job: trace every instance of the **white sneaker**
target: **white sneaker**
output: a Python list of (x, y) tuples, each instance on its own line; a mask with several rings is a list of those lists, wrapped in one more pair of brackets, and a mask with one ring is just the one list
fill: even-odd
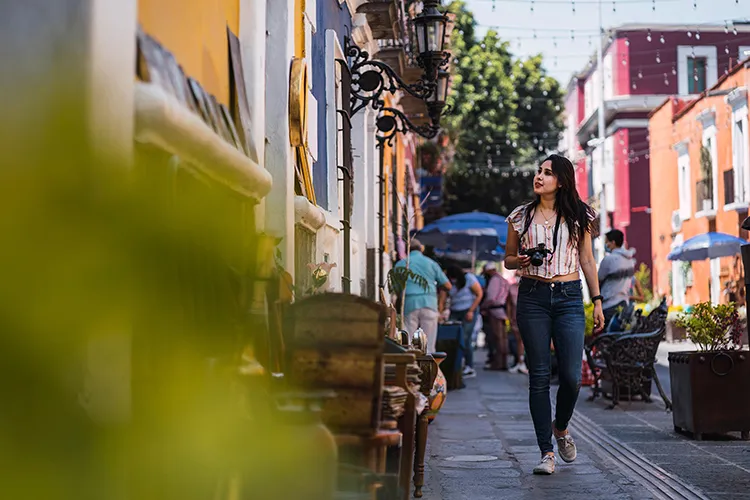
[(533, 468), (533, 474), (542, 475), (550, 475), (554, 473), (555, 469), (555, 455), (545, 454), (538, 465)]
[(466, 367), (464, 368), (463, 373), (463, 378), (471, 378), (476, 377), (476, 371), (471, 367)]
[[(568, 463), (574, 462), (577, 457), (577, 448), (574, 441), (569, 432), (568, 432), (563, 436), (559, 437), (555, 435), (555, 437), (558, 447), (558, 452), (563, 460)], [(555, 424), (553, 420), (553, 431), (555, 428)]]
[(520, 373), (524, 374), (528, 374), (528, 370), (524, 362), (522, 362), (517, 364), (510, 368), (508, 369), (509, 373), (516, 374)]

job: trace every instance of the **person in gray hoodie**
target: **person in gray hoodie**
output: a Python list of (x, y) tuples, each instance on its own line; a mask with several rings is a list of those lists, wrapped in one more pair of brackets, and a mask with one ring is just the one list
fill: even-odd
[(604, 298), (602, 306), (603, 310), (605, 328), (609, 325), (612, 319), (617, 313), (619, 308), (627, 306), (630, 301), (635, 269), (634, 249), (623, 248), (624, 236), (621, 231), (614, 229), (605, 234), (606, 245), (609, 252), (600, 263), (598, 274), (601, 294)]

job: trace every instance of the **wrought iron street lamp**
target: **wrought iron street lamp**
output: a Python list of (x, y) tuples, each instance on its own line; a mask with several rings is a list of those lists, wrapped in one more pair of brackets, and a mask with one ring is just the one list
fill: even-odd
[(426, 80), (433, 83), (437, 78), (439, 69), (447, 63), (450, 55), (444, 51), (446, 27), (449, 18), (438, 10), (439, 0), (426, 0), (421, 13), (416, 16), (413, 20), (417, 43), (417, 62), (424, 71)]
[(426, 99), (426, 103), (431, 121), (433, 125), (438, 125), (442, 116), (446, 113), (446, 103), (450, 86), (450, 72), (441, 69), (438, 74), (434, 92)]
[(351, 62), (350, 71), (352, 76), (351, 87), (351, 112), (352, 116), (369, 104), (375, 109), (382, 109), (384, 105), (382, 95), (385, 91), (394, 94), (397, 90), (402, 90), (423, 101), (434, 93), (437, 84), (433, 81), (427, 81), (423, 78), (412, 84), (408, 84), (401, 79), (389, 65), (381, 61), (371, 60), (368, 52), (361, 49), (347, 37), (345, 41), (345, 53)]

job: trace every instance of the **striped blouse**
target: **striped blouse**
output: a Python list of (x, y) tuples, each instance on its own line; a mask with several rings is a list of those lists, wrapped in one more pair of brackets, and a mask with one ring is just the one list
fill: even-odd
[[(571, 245), (569, 232), (566, 224), (562, 220), (558, 232), (558, 240), (555, 253), (551, 256), (548, 255), (541, 266), (535, 266), (531, 265), (521, 270), (523, 276), (534, 276), (547, 279), (579, 272), (580, 268), (579, 249), (577, 244)], [(555, 224), (554, 216), (547, 224), (536, 223), (532, 221), (527, 232), (519, 242), (519, 255), (522, 250), (536, 247), (542, 242), (549, 250), (553, 250), (555, 246), (553, 240)], [(506, 219), (520, 236), (523, 232), (525, 216), (527, 205), (520, 205)]]

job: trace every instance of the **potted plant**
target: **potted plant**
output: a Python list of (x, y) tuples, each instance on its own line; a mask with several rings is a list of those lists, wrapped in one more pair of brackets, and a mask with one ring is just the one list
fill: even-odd
[(698, 346), (698, 351), (674, 352), (668, 355), (673, 405), (673, 421), (675, 430), (691, 432), (698, 441), (707, 433), (741, 432), (743, 440), (750, 437), (750, 387), (750, 353), (741, 346), (742, 324), (739, 314), (734, 304), (716, 305), (706, 302), (695, 305), (690, 313), (681, 315), (677, 321), (678, 326), (685, 328), (689, 339)]

